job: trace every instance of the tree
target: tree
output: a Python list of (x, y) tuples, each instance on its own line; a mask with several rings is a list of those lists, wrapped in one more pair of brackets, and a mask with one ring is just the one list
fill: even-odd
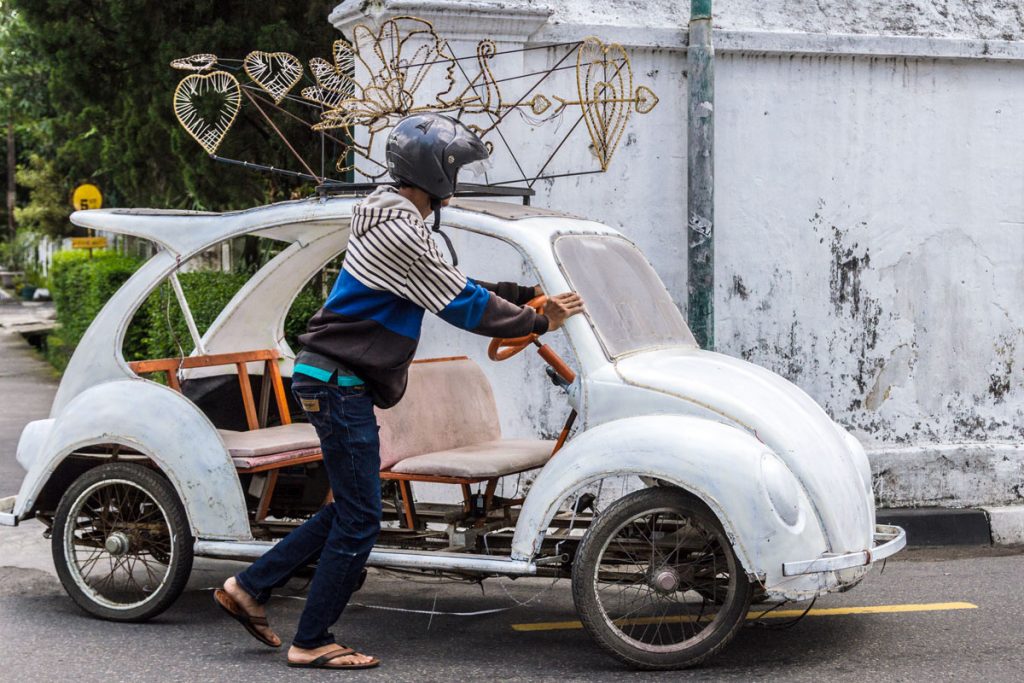
[(32, 87), (42, 73), (38, 64), (32, 58), (28, 31), (19, 13), (11, 8), (8, 2), (0, 0), (0, 114), (6, 133), (4, 137), (5, 146), (4, 183), (7, 190), (6, 203), (6, 223), (9, 239), (14, 240), (14, 211), (17, 198), (15, 177), (18, 154), (16, 139), (21, 139), (24, 147), (38, 117), (45, 109), (45, 100), (40, 94), (40, 89)]
[[(313, 56), (330, 56), (331, 42), (338, 36), (325, 19), (336, 2), (325, 0), (298, 3), (275, 0), (198, 0), (187, 3), (168, 3), (149, 0), (0, 0), (5, 10), (12, 6), (24, 32), (18, 36), (25, 48), (16, 61), (30, 72), (13, 88), (41, 93), (45, 101), (38, 107), (37, 129), (44, 131), (42, 144), (57, 176), (66, 180), (66, 191), (79, 182), (94, 181), (115, 204), (219, 210), (247, 207), (287, 196), (289, 182), (213, 162), (177, 123), (171, 107), (173, 88), (186, 73), (169, 68), (171, 59), (208, 51), (225, 58), (240, 59), (251, 50), (288, 51), (306, 62)], [(253, 107), (245, 107), (219, 154), (289, 169), (296, 163)], [(300, 124), (274, 119), (300, 151), (318, 150), (319, 137)], [(237, 68), (240, 63), (224, 62), (224, 66)]]

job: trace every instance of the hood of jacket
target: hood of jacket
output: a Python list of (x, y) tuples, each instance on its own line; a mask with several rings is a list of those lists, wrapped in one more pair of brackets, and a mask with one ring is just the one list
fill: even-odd
[(381, 219), (388, 218), (387, 212), (400, 212), (404, 219), (415, 224), (424, 224), (422, 216), (412, 201), (401, 195), (394, 186), (380, 186), (354, 208), (354, 217), (361, 220), (354, 221), (353, 229), (356, 234), (362, 234), (368, 218)]

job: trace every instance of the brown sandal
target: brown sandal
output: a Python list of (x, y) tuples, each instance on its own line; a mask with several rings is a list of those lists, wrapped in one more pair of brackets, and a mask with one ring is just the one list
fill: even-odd
[(287, 666), (294, 668), (331, 669), (337, 670), (346, 669), (367, 669), (377, 667), (380, 663), (380, 659), (374, 658), (369, 662), (361, 664), (343, 664), (336, 666), (331, 666), (327, 663), (340, 657), (351, 655), (357, 653), (351, 648), (345, 647), (341, 647), (324, 654), (309, 662), (303, 663), (288, 661)]
[(248, 615), (235, 600), (224, 589), (216, 589), (213, 596), (216, 604), (231, 617), (243, 625), (247, 632), (261, 642), (270, 647), (279, 648), (281, 644), (280, 642), (275, 643), (257, 629), (256, 626), (269, 626), (266, 617)]

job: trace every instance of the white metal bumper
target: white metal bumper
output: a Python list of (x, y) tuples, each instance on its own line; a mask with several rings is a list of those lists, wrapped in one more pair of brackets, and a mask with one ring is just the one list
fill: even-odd
[(0, 526), (17, 526), (18, 522), (17, 518), (13, 513), (16, 497), (14, 496), (10, 496), (8, 497), (0, 498)]
[(900, 527), (891, 525), (875, 525), (874, 546), (870, 549), (844, 554), (828, 554), (816, 559), (783, 563), (783, 576), (792, 576), (825, 572), (864, 566), (889, 557), (906, 546), (906, 531)]

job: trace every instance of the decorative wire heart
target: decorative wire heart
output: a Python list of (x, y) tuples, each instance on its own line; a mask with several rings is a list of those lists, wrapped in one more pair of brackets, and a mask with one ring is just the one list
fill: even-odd
[[(234, 122), (241, 105), (241, 90), (237, 79), (229, 73), (222, 71), (216, 71), (209, 74), (190, 74), (180, 81), (175, 91), (173, 100), (175, 116), (184, 129), (201, 145), (208, 154), (214, 154)], [(196, 103), (198, 99), (212, 93), (223, 97), (223, 102), (214, 121), (207, 121), (198, 110)]]
[(580, 46), (577, 57), (577, 81), (578, 93), (584, 119), (597, 157), (602, 170), (606, 170), (623, 134), (631, 112), (633, 99), (632, 73), (628, 57), (623, 47), (618, 44), (606, 44), (594, 37), (590, 37)]
[(341, 38), (333, 43), (333, 64), (322, 58), (312, 58), (308, 65), (318, 85), (304, 88), (301, 93), (303, 98), (323, 105), (329, 109), (334, 109), (354, 96), (356, 85), (353, 79), (355, 71), (354, 56), (351, 45)]
[(218, 59), (216, 55), (207, 53), (202, 53), (172, 60), (170, 66), (176, 69), (201, 72), (211, 69), (218, 63)]
[(259, 51), (252, 51), (243, 60), (244, 69), (249, 78), (271, 96), (276, 104), (280, 103), (299, 82), (303, 74), (303, 68), (301, 62), (291, 54), (283, 52), (270, 53)]
[(640, 86), (635, 90), (634, 101), (634, 107), (637, 113), (642, 114), (649, 113), (660, 101), (656, 94), (646, 86)]

